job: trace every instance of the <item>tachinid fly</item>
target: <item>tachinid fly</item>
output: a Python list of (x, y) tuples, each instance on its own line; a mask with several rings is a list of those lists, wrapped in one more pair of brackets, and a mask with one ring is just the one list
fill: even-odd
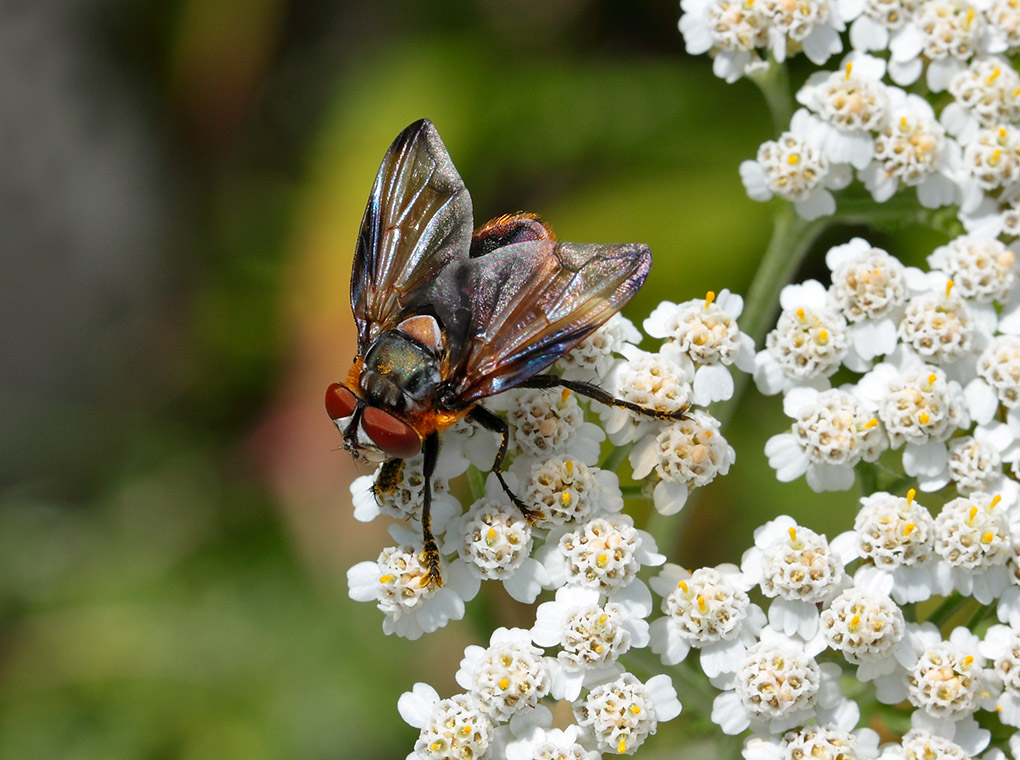
[(358, 237), (351, 281), (351, 303), (358, 330), (358, 353), (345, 383), (334, 383), (326, 390), (326, 410), (344, 436), (344, 447), (357, 458), (386, 462), (379, 479), (393, 481), (403, 460), (423, 452), (424, 489), (421, 515), (427, 575), (422, 582), (441, 585), (440, 556), (430, 528), (431, 480), (439, 451), (439, 433), (464, 417), (500, 435), (501, 446), (491, 467), (508, 496), (530, 522), (542, 515), (525, 504), (507, 487), (501, 471), (508, 443), (507, 423), (478, 402), (513, 387), (549, 388), (561, 386), (597, 400), (661, 419), (679, 418), (683, 412), (668, 414), (621, 401), (594, 385), (540, 373), (619, 311), (645, 282), (651, 263), (650, 249), (642, 244), (577, 244), (557, 241), (549, 227), (533, 214), (504, 215), (473, 231), (471, 199), (431, 121), (419, 120), (402, 131), (387, 151), (375, 180)]

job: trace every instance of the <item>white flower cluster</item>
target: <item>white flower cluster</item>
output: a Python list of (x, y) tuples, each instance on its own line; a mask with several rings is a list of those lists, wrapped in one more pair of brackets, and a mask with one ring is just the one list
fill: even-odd
[[(952, 482), (964, 497), (980, 491), (1000, 495), (1009, 509), (1016, 503), (1020, 488), (1010, 475), (1020, 461), (1020, 414), (1014, 411), (1020, 402), (1020, 339), (1017, 335), (1016, 246), (984, 235), (965, 234), (936, 249), (928, 258), (929, 272), (903, 266), (895, 257), (859, 238), (833, 248), (825, 255), (832, 282), (827, 288), (815, 280), (784, 288), (781, 297), (782, 314), (756, 358), (755, 379), (761, 393), (784, 395), (784, 410), (793, 420), (790, 431), (769, 438), (765, 451), (781, 482), (804, 476), (816, 492), (851, 488), (858, 463), (875, 462), (888, 450), (902, 450), (902, 469), (925, 491), (935, 491)], [(846, 381), (834, 388), (831, 379), (837, 375)]]
[[(837, 71), (813, 73), (796, 94), (802, 108), (795, 113), (786, 133), (762, 144), (755, 159), (741, 163), (740, 176), (751, 199), (764, 201), (776, 196), (793, 203), (801, 217), (811, 220), (836, 212), (835, 190), (844, 189), (856, 177), (876, 201), (884, 202), (903, 189), (914, 188), (920, 205), (932, 209), (958, 204), (961, 219), (969, 230), (994, 236), (1006, 228), (1015, 229), (1020, 178), (1020, 132), (1014, 124), (1020, 117), (1020, 76), (1000, 53), (1004, 50), (1001, 38), (984, 20), (981, 10), (961, 0), (928, 0), (916, 4), (917, 16), (897, 29), (890, 42), (879, 40), (886, 27), (866, 12), (853, 8), (858, 40)], [(903, 89), (917, 79), (927, 62), (927, 86), (934, 91), (948, 91), (952, 98), (938, 114), (926, 98)], [(904, 20), (903, 3), (859, 3), (871, 7)], [(864, 51), (882, 49), (888, 44), (892, 52), (888, 61)], [(841, 6), (855, 5), (857, 0), (847, 0)]]

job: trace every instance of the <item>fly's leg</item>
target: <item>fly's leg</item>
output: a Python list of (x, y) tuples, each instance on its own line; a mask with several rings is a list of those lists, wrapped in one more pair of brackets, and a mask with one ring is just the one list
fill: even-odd
[(502, 466), (507, 453), (509, 438), (509, 429), (507, 423), (501, 418), (477, 404), (469, 414), (468, 418), (485, 428), (500, 435), (500, 446), (491, 469), (496, 476), (504, 492), (514, 505), (518, 508), (529, 524), (533, 524), (545, 518), (543, 512), (539, 509), (528, 507), (510, 488), (502, 475)]
[[(432, 433), (425, 438), (423, 445), (423, 496), (421, 516), (423, 539), (423, 548), (422, 557), (426, 572), (420, 582), (423, 587), (433, 584), (440, 588), (443, 584), (440, 566), (440, 554), (434, 537), (431, 530), (431, 516), (430, 512), (432, 495), (431, 490), (432, 478), (438, 457), (439, 441), (437, 433)], [(389, 460), (384, 466), (385, 467), (395, 460)]]
[(685, 419), (689, 404), (674, 412), (667, 412), (639, 405), (616, 397), (594, 384), (581, 381), (568, 380), (552, 375), (544, 375), (540, 374), (527, 379), (517, 387), (527, 388), (544, 389), (563, 387), (608, 406), (626, 409), (645, 416), (664, 421)]
[(374, 483), (372, 487), (372, 491), (376, 499), (377, 503), (382, 504), (385, 497), (391, 494), (396, 490), (402, 479), (403, 474), (404, 460), (396, 458), (392, 458), (385, 461), (379, 470)]

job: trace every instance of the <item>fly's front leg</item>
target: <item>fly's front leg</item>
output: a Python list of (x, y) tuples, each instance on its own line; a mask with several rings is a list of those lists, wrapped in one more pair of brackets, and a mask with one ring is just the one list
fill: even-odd
[[(423, 539), (423, 563), (427, 571), (420, 582), (423, 587), (434, 583), (438, 588), (443, 585), (440, 566), (440, 554), (434, 537), (431, 530), (431, 516), (430, 511), (432, 494), (431, 489), (433, 476), (438, 456), (439, 442), (437, 433), (432, 433), (425, 438), (423, 445), (423, 496), (421, 516)], [(391, 462), (402, 460), (390, 460), (384, 465), (384, 469)]]
[(500, 446), (491, 469), (496, 476), (504, 492), (515, 506), (519, 509), (530, 525), (544, 519), (542, 510), (529, 507), (510, 489), (502, 474), (502, 466), (507, 453), (509, 438), (509, 429), (507, 423), (501, 418), (483, 407), (476, 405), (469, 414), (468, 418), (485, 428), (500, 435)]
[(392, 458), (385, 461), (379, 470), (372, 487), (372, 491), (378, 504), (382, 505), (385, 497), (395, 492), (403, 477), (404, 459)]
[(674, 412), (667, 412), (639, 405), (616, 397), (594, 384), (581, 381), (568, 380), (552, 375), (540, 375), (532, 376), (517, 387), (541, 389), (563, 387), (608, 406), (626, 409), (633, 412), (660, 420), (684, 420), (689, 404)]

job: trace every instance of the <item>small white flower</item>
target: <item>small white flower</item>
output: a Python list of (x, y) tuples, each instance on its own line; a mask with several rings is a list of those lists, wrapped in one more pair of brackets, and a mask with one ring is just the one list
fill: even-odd
[(890, 107), (887, 125), (875, 136), (875, 160), (859, 173), (859, 177), (876, 201), (885, 202), (902, 187), (915, 187), (919, 203), (926, 208), (937, 208), (959, 202), (960, 192), (956, 182), (960, 159), (957, 143), (945, 135), (945, 129), (938, 123), (932, 106), (923, 98), (914, 94), (908, 94), (897, 88), (889, 88)]
[(982, 193), (990, 193), (1020, 181), (1020, 129), (1010, 124), (1002, 124), (977, 130), (971, 139), (963, 145), (962, 166), (967, 178), (964, 190), (963, 207), (965, 211), (974, 209), (982, 199)]
[(819, 116), (824, 126), (823, 150), (827, 158), (834, 163), (847, 163), (858, 169), (866, 168), (874, 156), (874, 141), (871, 133), (885, 126), (889, 104), (888, 88), (881, 81), (885, 71), (885, 61), (860, 53), (854, 53), (845, 58), (839, 71), (813, 73), (797, 94), (797, 100)]
[(997, 690), (996, 678), (985, 668), (985, 660), (980, 651), (980, 639), (963, 626), (954, 629), (948, 640), (943, 640), (935, 624), (927, 623), (921, 625), (907, 624), (909, 649), (900, 659), (907, 671), (879, 677), (876, 681), (878, 699), (887, 704), (895, 704), (905, 698), (935, 721), (935, 725), (951, 723), (967, 717), (980, 708), (992, 708)]
[(554, 698), (572, 701), (577, 698), (583, 685), (596, 683), (615, 674), (612, 668), (619, 657), (634, 647), (646, 647), (649, 641), (649, 626), (642, 616), (648, 612), (639, 605), (631, 605), (612, 602), (600, 605), (600, 592), (594, 589), (571, 586), (558, 588), (554, 601), (542, 603), (538, 608), (531, 634), (536, 644), (545, 647), (560, 647), (552, 674), (551, 693)]
[(760, 146), (755, 160), (744, 161), (740, 167), (740, 176), (749, 196), (754, 200), (765, 201), (776, 195), (795, 204), (796, 212), (805, 219), (811, 220), (834, 213), (836, 206), (835, 199), (829, 190), (845, 188), (851, 178), (851, 173), (845, 165), (830, 163), (823, 152), (822, 141), (825, 137), (818, 128), (819, 120), (804, 109), (800, 109), (793, 115), (789, 131), (785, 132), (775, 141), (767, 141)]
[(600, 760), (601, 756), (597, 751), (586, 749), (580, 742), (581, 732), (578, 726), (573, 724), (564, 729), (551, 729), (538, 726), (529, 726), (529, 730), (522, 736), (508, 743), (505, 748), (505, 760)]
[(516, 389), (499, 395), (487, 403), (491, 408), (508, 410), (507, 420), (510, 424), (510, 446), (518, 448), (527, 455), (542, 457), (567, 453), (591, 465), (597, 461), (605, 434), (596, 424), (585, 421), (583, 409), (579, 405), (576, 394), (566, 389)]
[[(857, 718), (848, 725), (839, 727), (808, 725), (780, 736), (753, 736), (746, 742), (743, 753), (744, 760), (790, 760), (804, 758), (820, 758), (836, 760), (872, 760), (879, 756), (879, 736), (875, 731), (865, 728), (853, 730)], [(856, 716), (857, 711), (846, 711)]]
[(660, 479), (652, 491), (654, 507), (662, 514), (668, 515), (677, 513), (684, 505), (691, 489), (707, 485), (720, 475), (725, 475), (735, 460), (735, 452), (720, 432), (721, 423), (709, 413), (699, 409), (692, 409), (683, 419), (664, 424), (654, 439), (646, 437), (634, 445), (629, 456), (635, 479), (643, 479), (654, 469)]
[(945, 504), (935, 521), (935, 549), (944, 562), (939, 570), (944, 592), (956, 590), (967, 596), (971, 595), (983, 604), (989, 604), (1009, 585), (1006, 564), (1013, 551), (1011, 534), (1005, 508), (999, 507), (1000, 497), (977, 491), (968, 497), (959, 497)]
[(473, 575), (480, 580), (498, 580), (502, 582), (508, 594), (518, 601), (531, 604), (550, 579), (542, 563), (530, 557), (533, 540), (532, 527), (517, 508), (510, 503), (494, 475), (490, 474), (486, 484), (486, 496), (474, 503), (468, 511), (457, 519), (448, 534), (442, 550), (447, 553), (455, 552), (463, 559)]
[(934, 519), (925, 507), (914, 500), (912, 489), (905, 498), (881, 492), (862, 498), (854, 529), (859, 555), (872, 564), (861, 566), (854, 581), (866, 585), (868, 575), (887, 575), (892, 582), (890, 594), (900, 604), (927, 600), (935, 591)]
[(967, 60), (979, 52), (997, 52), (990, 43), (985, 20), (981, 10), (965, 0), (927, 0), (918, 4), (916, 14), (890, 42), (891, 59), (889, 65), (889, 73), (892, 80), (902, 86), (914, 83), (920, 75), (926, 60), (928, 64), (926, 79), (929, 89), (938, 93), (945, 89), (953, 75), (964, 69)]
[(995, 707), (1001, 723), (1020, 728), (1020, 631), (1007, 625), (993, 625), (988, 630), (980, 647), (981, 654), (991, 661), (991, 667), (1002, 683), (1003, 691)]
[(583, 340), (560, 359), (556, 366), (562, 369), (562, 377), (589, 382), (598, 382), (610, 373), (624, 345), (640, 343), (642, 337), (640, 332), (629, 319), (618, 312), (603, 325)]
[(913, 350), (923, 361), (941, 365), (950, 365), (971, 353), (975, 337), (975, 321), (969, 305), (951, 284), (945, 291), (924, 293), (911, 298), (906, 305), (897, 331), (902, 344)]
[(551, 457), (534, 459), (522, 457), (515, 461), (512, 471), (524, 485), (521, 497), (526, 504), (541, 509), (544, 516), (542, 526), (553, 526), (575, 521), (583, 521), (600, 512), (620, 512), (624, 506), (617, 473), (589, 466), (582, 461), (561, 455)]
[[(610, 377), (607, 389), (618, 398), (645, 407), (671, 413), (679, 411), (688, 406), (695, 372), (692, 360), (673, 343), (665, 343), (657, 354), (626, 346), (622, 350), (627, 359), (617, 364)], [(662, 423), (622, 408), (593, 405), (599, 412), (605, 431), (615, 446), (637, 441), (646, 436), (655, 437), (659, 432)]]
[(781, 293), (782, 310), (775, 329), (766, 336), (766, 349), (757, 353), (754, 379), (761, 392), (770, 395), (801, 385), (816, 387), (828, 387), (827, 378), (837, 370), (849, 349), (849, 335), (846, 320), (829, 299), (825, 289), (818, 281), (810, 280), (796, 287), (786, 286)]
[[(423, 473), (423, 458), (420, 454), (410, 459), (397, 461), (396, 470), (380, 465), (373, 474), (357, 477), (350, 486), (355, 518), (362, 522), (370, 522), (382, 514), (400, 520), (410, 520), (419, 524), (425, 481)], [(461, 474), (467, 469), (467, 461), (459, 458), (452, 461), (449, 457), (440, 461), (439, 465), (454, 461), (458, 462), (453, 468), (445, 467), (434, 475), (432, 481), (431, 525), (433, 533), (438, 536), (443, 534), (450, 520), (461, 513), (463, 508), (458, 500), (449, 493), (449, 479)]]
[(773, 436), (766, 442), (765, 452), (780, 481), (788, 482), (806, 474), (807, 483), (816, 492), (849, 489), (854, 483), (854, 467), (861, 461), (874, 462), (889, 445), (877, 419), (859, 398), (843, 390), (833, 389), (819, 392), (811, 388), (800, 388), (789, 391), (783, 409), (795, 418), (790, 432)]
[(671, 563), (664, 566), (662, 573), (650, 582), (653, 589), (663, 598), (662, 610), (666, 615), (651, 623), (651, 650), (662, 658), (663, 664), (674, 665), (684, 660), (692, 648), (700, 649), (700, 667), (712, 679), (725, 671), (732, 671), (765, 625), (765, 615), (757, 605), (751, 603), (747, 592), (751, 585), (735, 565), (721, 565), (715, 568), (700, 568), (691, 573)]
[(839, 687), (840, 668), (833, 663), (819, 664), (814, 657), (825, 645), (790, 638), (767, 626), (762, 632), (760, 641), (749, 648), (734, 672), (724, 673), (712, 681), (717, 687), (725, 689), (713, 702), (712, 719), (726, 734), (735, 735), (749, 728), (756, 732), (775, 734), (806, 722), (815, 716), (821, 724), (838, 709), (843, 700)]
[[(1008, 485), (1003, 475), (1000, 451), (1006, 448), (996, 443), (999, 436), (986, 434), (986, 428), (978, 427), (974, 436), (964, 436), (952, 439), (949, 444), (949, 472), (958, 492), (963, 495), (976, 491), (985, 491), (996, 493)], [(996, 422), (992, 430), (1004, 432), (1008, 440), (1012, 443), (1012, 436), (1005, 425)], [(1015, 495), (1011, 494), (1010, 505), (1015, 501)]]
[(893, 448), (904, 446), (903, 465), (907, 474), (918, 479), (919, 486), (924, 490), (937, 490), (948, 482), (948, 452), (945, 442), (957, 429), (970, 425), (962, 389), (957, 381), (948, 379), (942, 369), (927, 365), (901, 371), (891, 364), (883, 363), (861, 378), (857, 386), (858, 394), (877, 405), (878, 416), (885, 428)]
[(848, 662), (858, 665), (857, 678), (862, 681), (872, 680), (878, 676), (893, 672), (898, 666), (895, 656), (905, 633), (905, 620), (902, 611), (884, 591), (884, 587), (891, 587), (891, 580), (887, 576), (883, 582), (874, 576), (868, 580), (870, 587), (857, 584), (841, 593), (821, 614), (821, 630), (830, 648), (841, 652)]
[(713, 72), (719, 77), (731, 83), (746, 75), (751, 75), (768, 67), (757, 50), (768, 44), (768, 19), (753, 5), (748, 4), (743, 0), (681, 0), (682, 15), (679, 21), (679, 28), (684, 38), (687, 52), (692, 55), (710, 53), (713, 57)]
[(354, 601), (373, 601), (384, 614), (383, 629), (386, 634), (393, 634), (413, 640), (425, 633), (431, 633), (452, 620), (460, 620), (464, 614), (466, 601), (472, 599), (478, 591), (478, 581), (473, 578), (462, 561), (447, 564), (442, 567), (444, 586), (438, 587), (435, 583), (422, 585), (429, 572), (422, 561), (422, 543), (408, 531), (401, 534), (397, 525), (390, 532), (405, 540), (397, 546), (385, 548), (377, 560), (358, 563), (348, 570), (347, 575), (350, 596)]
[(591, 588), (609, 595), (610, 601), (636, 601), (651, 610), (651, 597), (646, 585), (635, 576), (642, 566), (657, 566), (663, 564), (665, 557), (657, 552), (654, 539), (647, 532), (634, 528), (632, 518), (624, 513), (595, 517), (583, 523), (556, 528), (550, 531), (545, 544), (538, 554), (549, 572), (552, 587), (567, 585)]
[(774, 0), (766, 0), (755, 4), (757, 12), (763, 15), (768, 21), (768, 48), (776, 62), (783, 62), (787, 55), (801, 50), (815, 64), (822, 65), (833, 55), (842, 51), (842, 43), (838, 34), (845, 28), (835, 3), (828, 0), (809, 0), (795, 4)]
[(1020, 77), (1008, 60), (998, 56), (974, 58), (966, 69), (953, 75), (947, 87), (955, 100), (942, 110), (940, 120), (950, 134), (966, 142), (972, 138), (978, 128), (986, 128), (1014, 122), (1020, 119), (1020, 99), (1016, 96), (1020, 86)]
[(926, 760), (971, 760), (971, 754), (954, 742), (948, 739), (925, 730), (913, 729), (904, 735), (899, 745), (886, 748), (882, 755), (883, 760), (918, 760), (922, 758)]
[(654, 676), (644, 684), (631, 674), (625, 672), (613, 680), (593, 688), (582, 701), (574, 705), (574, 713), (577, 723), (590, 729), (600, 750), (620, 754), (633, 755), (649, 736), (655, 734), (660, 722), (671, 720), (680, 714), (682, 708), (669, 676), (662, 674)]
[[(1020, 8), (1014, 0), (994, 0), (986, 12), (993, 39), (991, 47), (999, 52), (1014, 53), (1020, 45)], [(1004, 46), (1005, 50), (997, 50)]]
[(843, 534), (831, 546), (824, 536), (798, 525), (791, 517), (783, 515), (756, 529), (754, 538), (755, 545), (744, 553), (740, 568), (750, 582), (759, 584), (764, 595), (774, 599), (768, 613), (771, 626), (790, 635), (796, 633), (806, 640), (814, 637), (818, 629), (818, 605), (836, 596), (847, 582), (843, 566), (855, 557), (852, 533)]
[(705, 298), (677, 304), (667, 301), (661, 302), (644, 322), (644, 328), (651, 337), (668, 339), (675, 342), (681, 350), (689, 356), (698, 367), (694, 380), (694, 403), (704, 406), (710, 403), (729, 399), (733, 391), (733, 380), (724, 365), (734, 365), (746, 372), (752, 371), (754, 366), (754, 341), (740, 330), (736, 321), (743, 309), (743, 298), (724, 289), (718, 297), (710, 291)]
[(992, 301), (1004, 301), (1016, 282), (1016, 254), (997, 239), (977, 235), (964, 235), (935, 250), (927, 259), (931, 267), (945, 272), (953, 284), (953, 292), (965, 298), (983, 302)]
[(406, 760), (449, 760), (453, 758), (473, 758), (486, 756), (492, 741), (495, 727), (491, 718), (473, 695), (459, 694), (451, 698), (440, 700), (435, 690), (427, 684), (417, 682), (411, 692), (405, 692), (398, 701), (398, 710), (402, 718), (411, 726), (421, 730), (413, 751)]
[(488, 648), (472, 645), (467, 647), (456, 676), (457, 683), (476, 699), (494, 720), (504, 721), (517, 712), (533, 709), (541, 698), (549, 693), (549, 665), (541, 649), (532, 645), (530, 632), (524, 629), (497, 628), (491, 635)]

